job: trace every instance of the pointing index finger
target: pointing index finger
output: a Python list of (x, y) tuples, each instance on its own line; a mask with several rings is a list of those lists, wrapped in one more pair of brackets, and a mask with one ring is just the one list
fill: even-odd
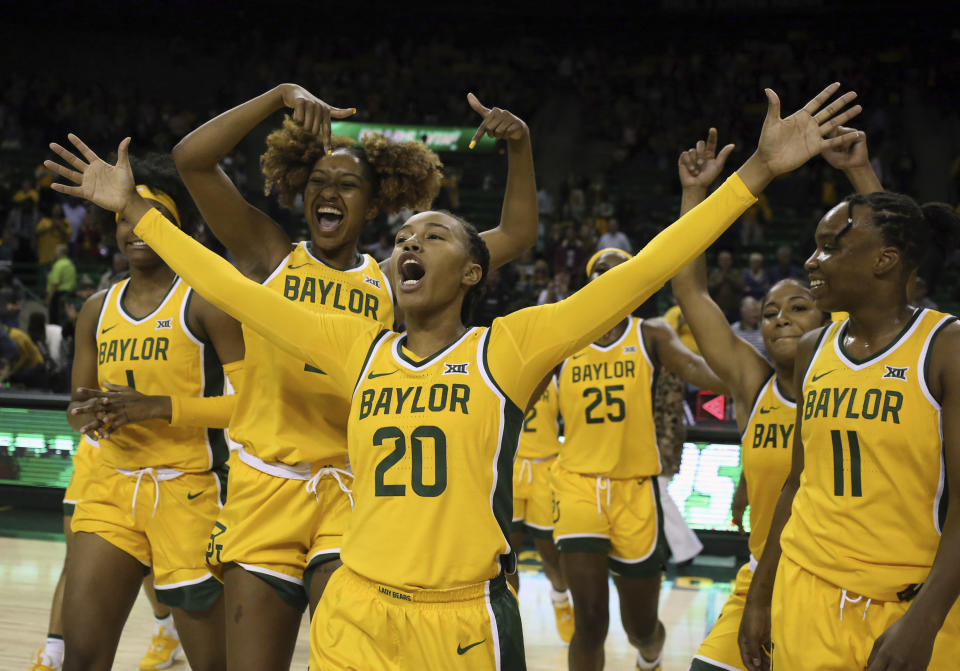
[(483, 117), (486, 117), (490, 112), (490, 108), (485, 107), (471, 91), (467, 96), (468, 103), (474, 111)]

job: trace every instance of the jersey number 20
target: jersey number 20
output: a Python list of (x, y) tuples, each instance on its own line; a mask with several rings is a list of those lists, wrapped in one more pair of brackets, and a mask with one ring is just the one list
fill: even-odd
[[(410, 437), (412, 466), (411, 471), (411, 485), (414, 492), (421, 497), (436, 497), (443, 493), (447, 484), (446, 455), (446, 438), (442, 430), (435, 426), (418, 426), (411, 432)], [(403, 458), (406, 452), (406, 437), (398, 427), (387, 426), (379, 429), (374, 433), (373, 442), (374, 446), (381, 446), (385, 441), (394, 440), (394, 449), (377, 464), (375, 471), (375, 496), (404, 496), (406, 492), (406, 484), (386, 484), (385, 479), (387, 472)], [(435, 471), (432, 485), (424, 483), (423, 445), (424, 438), (433, 442)]]

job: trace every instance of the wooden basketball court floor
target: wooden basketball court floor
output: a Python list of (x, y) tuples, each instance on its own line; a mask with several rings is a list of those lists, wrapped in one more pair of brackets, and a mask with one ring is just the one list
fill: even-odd
[[(0, 537), (0, 670), (12, 671), (29, 669), (31, 655), (44, 643), (51, 597), (61, 569), (65, 548), (62, 540), (15, 537)], [(716, 618), (730, 591), (730, 582), (716, 582), (705, 578), (680, 577), (664, 581), (660, 601), (660, 616), (668, 631), (662, 671), (685, 671), (696, 648)], [(550, 587), (543, 575), (535, 570), (536, 554), (531, 551), (520, 556), (522, 565), (520, 599), (528, 669), (532, 671), (555, 671), (567, 669), (566, 648), (557, 635), (550, 600)], [(134, 671), (151, 638), (152, 617), (148, 603), (142, 592), (124, 630), (114, 666), (115, 670)], [(620, 622), (617, 596), (611, 582), (610, 629), (606, 644), (606, 669), (632, 671), (635, 667), (636, 651), (629, 644)], [(298, 671), (308, 668), (308, 619), (303, 618), (292, 668)], [(732, 578), (735, 569), (732, 557), (718, 560), (712, 568)], [(186, 671), (190, 668), (183, 659), (170, 668), (174, 671)]]

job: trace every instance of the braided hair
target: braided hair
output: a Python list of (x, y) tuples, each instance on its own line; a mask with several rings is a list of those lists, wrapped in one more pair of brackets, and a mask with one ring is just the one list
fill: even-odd
[(483, 298), (485, 281), (489, 270), (490, 260), (490, 254), (487, 246), (475, 226), (463, 218), (447, 210), (433, 210), (455, 220), (461, 225), (468, 238), (468, 252), (471, 259), (481, 267), (481, 279), (466, 292), (461, 309), (461, 320), (464, 325), (468, 325), (472, 322), (475, 308)]

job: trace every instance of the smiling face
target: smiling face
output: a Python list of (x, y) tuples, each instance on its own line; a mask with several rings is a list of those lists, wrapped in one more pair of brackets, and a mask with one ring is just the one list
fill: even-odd
[(356, 245), (365, 222), (376, 216), (377, 210), (372, 202), (373, 192), (372, 175), (370, 169), (362, 159), (345, 149), (338, 149), (330, 155), (325, 155), (314, 164), (303, 194), (305, 215), (313, 243), (321, 250), (335, 250), (347, 245)]
[(457, 313), (468, 290), (482, 280), (482, 268), (471, 256), (468, 235), (458, 220), (441, 212), (428, 211), (414, 215), (398, 230), (390, 263), (397, 286), (397, 303), (408, 314), (435, 312), (456, 304)]
[(848, 203), (841, 203), (829, 211), (818, 224), (815, 235), (817, 247), (804, 265), (809, 275), (811, 292), (820, 310), (827, 311), (848, 311), (875, 292), (873, 281), (878, 273), (888, 271), (899, 259), (899, 251), (885, 243), (879, 230), (871, 222), (870, 209), (862, 206), (849, 207)]
[(791, 365), (796, 355), (798, 341), (802, 335), (822, 325), (825, 321), (823, 312), (816, 307), (810, 290), (798, 281), (787, 279), (779, 282), (770, 289), (763, 301), (760, 327), (766, 349), (775, 362), (781, 365)]
[[(150, 268), (164, 263), (160, 256), (133, 232), (136, 222), (131, 222), (121, 215), (117, 219), (115, 236), (118, 249), (125, 257), (130, 267), (139, 268)], [(167, 208), (160, 202), (147, 198), (146, 201), (151, 207), (156, 209), (171, 222), (177, 221)]]

